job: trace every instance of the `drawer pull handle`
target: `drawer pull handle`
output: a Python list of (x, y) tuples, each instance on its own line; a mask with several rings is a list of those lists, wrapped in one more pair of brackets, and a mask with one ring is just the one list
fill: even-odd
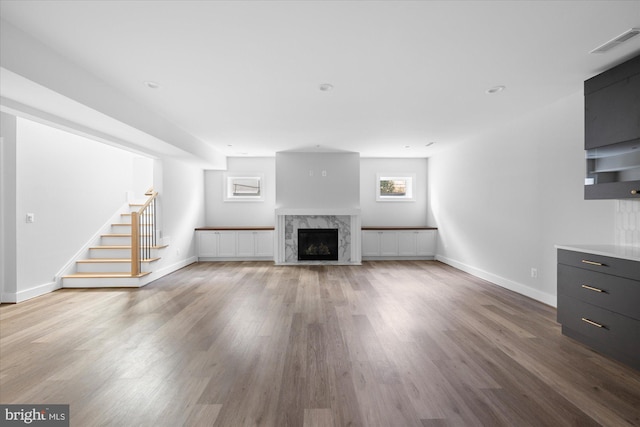
[(606, 266), (605, 264), (598, 262), (586, 260), (582, 259), (581, 262), (586, 264), (598, 266)]
[(582, 317), (581, 320), (591, 325), (595, 326), (599, 328), (604, 328), (604, 325), (598, 323), (586, 318)]
[(585, 289), (601, 293), (605, 292), (604, 291), (604, 290), (589, 286), (589, 285), (584, 284), (583, 283), (581, 287)]

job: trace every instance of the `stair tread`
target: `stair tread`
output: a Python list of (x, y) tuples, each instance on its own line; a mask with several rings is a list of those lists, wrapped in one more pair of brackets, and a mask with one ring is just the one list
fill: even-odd
[(69, 274), (62, 277), (65, 278), (137, 278), (145, 276), (151, 273), (149, 272), (143, 272), (138, 274), (134, 276), (129, 272), (93, 272), (91, 273), (77, 273)]
[[(78, 263), (130, 263), (132, 259), (120, 258), (95, 258), (93, 259), (85, 259), (75, 261)], [(159, 257), (155, 257), (157, 258), (142, 259), (141, 262), (153, 262), (162, 259)]]

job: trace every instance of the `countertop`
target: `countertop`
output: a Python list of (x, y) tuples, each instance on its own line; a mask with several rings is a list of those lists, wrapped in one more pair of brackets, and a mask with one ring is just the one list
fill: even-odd
[[(268, 230), (274, 230), (274, 226), (211, 226), (207, 227), (201, 227), (194, 229), (197, 231), (203, 231), (210, 230), (223, 231), (238, 230), (242, 231), (249, 230), (247, 231)], [(437, 227), (419, 226), (362, 226), (361, 229), (364, 230), (437, 230)]]
[(211, 227), (201, 227), (194, 229), (197, 231), (213, 231), (211, 230), (220, 231), (253, 231), (270, 230), (274, 230), (274, 226), (213, 226)]
[(640, 262), (640, 247), (636, 246), (624, 246), (605, 244), (579, 244), (575, 245), (554, 245), (558, 249), (562, 249), (572, 251), (581, 252), (610, 257)]
[(437, 230), (437, 227), (419, 226), (362, 226), (361, 229), (364, 230)]

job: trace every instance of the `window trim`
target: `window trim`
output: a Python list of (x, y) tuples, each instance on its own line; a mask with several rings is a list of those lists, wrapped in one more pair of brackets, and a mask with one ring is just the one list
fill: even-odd
[[(416, 188), (416, 173), (398, 172), (394, 172), (392, 173), (377, 173), (375, 186), (376, 196), (376, 201), (381, 202), (415, 202)], [(407, 190), (405, 195), (391, 196), (386, 196), (381, 193), (381, 181), (386, 181), (388, 180), (405, 180), (406, 184)]]
[[(263, 202), (265, 199), (265, 187), (264, 174), (260, 173), (231, 173), (227, 172), (223, 174), (223, 200), (226, 202)], [(254, 195), (250, 194), (244, 195), (234, 194), (233, 192), (234, 180), (240, 180), (242, 179), (257, 180), (259, 188), (259, 195)]]

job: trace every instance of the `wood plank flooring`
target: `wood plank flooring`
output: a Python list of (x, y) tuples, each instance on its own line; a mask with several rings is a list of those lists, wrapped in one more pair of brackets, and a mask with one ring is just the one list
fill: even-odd
[(140, 289), (62, 290), (19, 304), (0, 306), (0, 403), (70, 403), (71, 426), (416, 426), (640, 426), (640, 373), (604, 357), (561, 334), (554, 309), (434, 261), (365, 262), (362, 266), (275, 266), (269, 262), (196, 263)]

